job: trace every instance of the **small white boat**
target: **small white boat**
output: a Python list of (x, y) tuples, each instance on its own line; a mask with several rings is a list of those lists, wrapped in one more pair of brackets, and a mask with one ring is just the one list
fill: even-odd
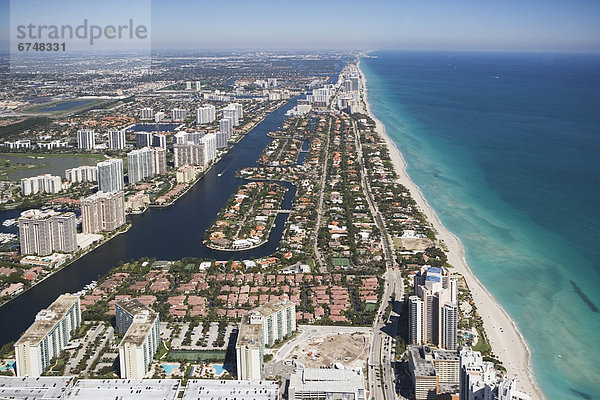
[(13, 225), (17, 223), (16, 219), (6, 219), (2, 224), (3, 226), (8, 227)]

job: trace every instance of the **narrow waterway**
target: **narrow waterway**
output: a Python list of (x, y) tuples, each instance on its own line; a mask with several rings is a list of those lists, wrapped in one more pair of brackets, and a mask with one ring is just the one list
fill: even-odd
[[(164, 260), (174, 260), (189, 256), (222, 260), (267, 256), (276, 250), (280, 241), (288, 214), (278, 214), (268, 242), (258, 248), (239, 252), (223, 252), (210, 249), (202, 244), (205, 230), (211, 226), (220, 210), (239, 185), (249, 182), (235, 176), (236, 171), (244, 167), (255, 166), (259, 156), (271, 140), (266, 133), (279, 129), (285, 118), (285, 113), (297, 102), (293, 100), (270, 114), (237, 144), (199, 181), (181, 198), (170, 207), (149, 209), (144, 214), (130, 216), (132, 227), (127, 233), (120, 235), (76, 261), (0, 308), (0, 344), (15, 340), (33, 321), (37, 312), (51, 303), (61, 293), (78, 291), (91, 281), (96, 280), (121, 261), (125, 262), (146, 256)], [(295, 186), (284, 182), (287, 189), (281, 208), (289, 210), (296, 192)], [(0, 213), (0, 219), (14, 218), (15, 210)], [(306, 153), (302, 153), (299, 162), (303, 162)]]

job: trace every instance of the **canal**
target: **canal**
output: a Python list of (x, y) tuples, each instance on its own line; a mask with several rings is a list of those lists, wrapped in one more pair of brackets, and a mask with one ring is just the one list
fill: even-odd
[[(119, 263), (146, 257), (154, 257), (160, 260), (176, 260), (185, 257), (211, 258), (219, 260), (257, 258), (269, 255), (276, 251), (284, 229), (288, 214), (278, 214), (267, 243), (257, 248), (239, 252), (222, 252), (207, 248), (202, 243), (205, 230), (211, 226), (220, 210), (239, 185), (249, 182), (235, 176), (236, 171), (242, 168), (257, 165), (256, 161), (271, 139), (267, 135), (268, 131), (277, 131), (285, 119), (285, 114), (297, 101), (293, 100), (270, 114), (221, 158), (218, 163), (183, 196), (168, 208), (151, 208), (141, 215), (129, 215), (132, 225), (129, 231), (116, 237), (58, 272), (0, 308), (0, 345), (14, 340), (33, 322), (38, 311), (46, 307), (62, 293), (79, 291), (86, 285), (102, 276)], [(296, 190), (292, 184), (284, 183), (287, 189), (281, 208), (290, 209)], [(0, 218), (14, 218), (15, 210), (9, 213), (0, 213)], [(303, 162), (305, 155), (301, 155), (299, 162)]]

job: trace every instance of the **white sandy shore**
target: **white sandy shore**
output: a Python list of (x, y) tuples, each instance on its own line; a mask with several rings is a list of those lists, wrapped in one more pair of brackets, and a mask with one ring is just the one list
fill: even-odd
[(493, 350), (496, 355), (507, 370), (507, 376), (517, 376), (517, 383), (518, 389), (528, 393), (532, 399), (540, 399), (544, 398), (532, 371), (530, 352), (525, 341), (514, 322), (506, 312), (475, 276), (470, 269), (466, 261), (464, 248), (459, 238), (453, 234), (443, 225), (435, 212), (427, 202), (419, 188), (410, 178), (406, 171), (406, 164), (401, 153), (395, 144), (387, 135), (384, 126), (372, 113), (367, 98), (366, 80), (364, 73), (360, 71), (362, 81), (365, 92), (365, 102), (368, 113), (376, 123), (377, 132), (384, 137), (390, 151), (390, 155), (399, 177), (399, 182), (409, 189), (418, 206), (422, 210), (437, 232), (437, 238), (444, 242), (448, 250), (448, 259), (456, 271), (463, 275), (470, 289), (479, 314), (483, 318), (484, 327)]

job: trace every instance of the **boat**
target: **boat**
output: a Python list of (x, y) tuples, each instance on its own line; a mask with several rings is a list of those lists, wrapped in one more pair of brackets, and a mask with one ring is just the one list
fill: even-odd
[(17, 223), (16, 219), (6, 219), (2, 224), (3, 226), (8, 227), (13, 225)]

